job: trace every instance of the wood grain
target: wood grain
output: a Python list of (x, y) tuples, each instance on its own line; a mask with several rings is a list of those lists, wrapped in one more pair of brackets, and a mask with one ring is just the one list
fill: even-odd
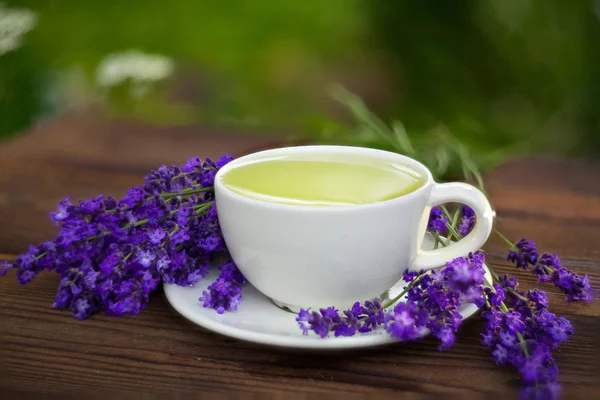
[[(141, 315), (116, 319), (100, 315), (83, 322), (73, 319), (68, 312), (50, 309), (59, 277), (46, 273), (27, 286), (18, 285), (12, 272), (0, 281), (0, 392), (11, 397), (88, 398), (195, 398), (200, 394), (224, 394), (237, 398), (312, 398), (315, 394), (351, 398), (414, 396), (424, 392), (475, 398), (489, 393), (516, 395), (518, 375), (512, 370), (495, 366), (478, 340), (483, 324), (476, 317), (464, 323), (454, 348), (438, 353), (436, 341), (428, 339), (414, 343), (392, 345), (369, 351), (349, 350), (325, 353), (286, 351), (254, 345), (223, 337), (189, 324), (172, 310), (160, 292)], [(140, 182), (146, 171), (166, 163), (181, 163), (190, 155), (215, 156), (227, 152), (239, 154), (271, 145), (274, 137), (255, 133), (220, 131), (203, 127), (154, 127), (125, 122), (109, 123), (93, 115), (67, 116), (37, 128), (32, 132), (0, 146), (0, 258), (10, 258), (25, 250), (28, 244), (52, 238), (56, 230), (46, 217), (60, 199), (70, 194), (80, 199), (102, 193), (120, 196), (131, 186)], [(600, 164), (539, 158), (512, 160), (486, 177), (487, 189), (500, 218), (497, 227), (511, 238), (534, 237), (542, 251), (559, 253), (564, 264), (591, 277), (595, 298), (591, 305), (564, 302), (559, 291), (548, 285), (552, 310), (571, 319), (577, 333), (555, 353), (566, 398), (591, 398), (600, 396), (600, 290), (600, 188), (597, 183)], [(502, 273), (516, 272), (505, 260), (506, 248), (494, 237), (485, 245), (489, 261)], [(520, 272), (519, 278), (525, 288), (535, 282), (532, 276)]]

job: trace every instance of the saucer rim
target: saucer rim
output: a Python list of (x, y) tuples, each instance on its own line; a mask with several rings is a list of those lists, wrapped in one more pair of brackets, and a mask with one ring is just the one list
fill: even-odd
[[(174, 284), (163, 284), (164, 292), (168, 302), (177, 312), (189, 321), (201, 327), (222, 335), (244, 341), (283, 348), (314, 349), (324, 350), (329, 349), (341, 349), (358, 347), (362, 348), (379, 346), (402, 341), (393, 337), (380, 330), (376, 332), (346, 337), (333, 337), (321, 338), (315, 335), (290, 336), (278, 334), (257, 332), (221, 323), (216, 319), (197, 313), (193, 309), (174, 298), (177, 290), (186, 290), (187, 288), (180, 287)], [(479, 311), (478, 307), (473, 304), (467, 304), (463, 310), (459, 311), (464, 320), (469, 319)], [(491, 279), (491, 273), (488, 266), (484, 264), (485, 275), (487, 279)], [(426, 332), (422, 337), (427, 337), (430, 332)], [(271, 303), (272, 307), (279, 309), (276, 305)]]

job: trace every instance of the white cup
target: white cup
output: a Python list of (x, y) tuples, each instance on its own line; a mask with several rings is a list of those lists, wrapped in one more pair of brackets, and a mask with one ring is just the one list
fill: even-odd
[[(491, 231), (494, 214), (489, 202), (481, 191), (470, 185), (462, 183), (437, 184), (428, 169), (417, 161), (395, 153), (366, 148), (339, 146), (299, 146), (262, 151), (239, 158), (224, 166), (215, 177), (215, 192), (219, 221), (227, 247), (233, 260), (250, 283), (280, 306), (297, 312), (301, 308), (334, 306), (339, 309), (349, 308), (354, 302), (378, 298), (399, 281), (406, 269), (419, 271), (436, 268), (455, 258), (477, 250), (485, 243)], [(414, 192), (389, 200), (369, 204), (330, 206), (307, 206), (273, 203), (242, 196), (223, 185), (221, 177), (233, 169), (252, 161), (298, 155), (325, 159), (329, 156), (368, 157), (404, 165), (424, 176), (424, 184)], [(421, 250), (431, 207), (448, 202), (464, 203), (474, 210), (477, 224), (466, 237), (449, 247), (428, 251)]]

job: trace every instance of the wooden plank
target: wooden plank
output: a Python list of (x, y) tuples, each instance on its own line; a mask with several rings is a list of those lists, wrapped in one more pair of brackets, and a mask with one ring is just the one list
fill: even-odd
[[(115, 318), (99, 315), (87, 321), (74, 320), (68, 312), (50, 309), (59, 279), (54, 273), (43, 274), (27, 287), (17, 284), (13, 270), (0, 283), (0, 392), (32, 394), (50, 393), (92, 398), (100, 393), (117, 399), (120, 394), (134, 392), (151, 396), (190, 396), (200, 393), (232, 391), (258, 397), (267, 395), (279, 399), (292, 394), (306, 399), (316, 394), (363, 398), (428, 392), (461, 395), (480, 395), (491, 392), (509, 394), (517, 391), (517, 372), (495, 366), (479, 340), (483, 322), (475, 318), (464, 323), (455, 347), (439, 353), (436, 341), (429, 339), (414, 343), (390, 345), (376, 350), (317, 353), (278, 350), (229, 339), (191, 325), (173, 311), (159, 292), (140, 316)], [(227, 151), (238, 154), (273, 145), (272, 137), (214, 130), (204, 127), (151, 127), (128, 123), (109, 123), (90, 115), (62, 118), (0, 147), (0, 258), (10, 258), (26, 249), (27, 245), (49, 239), (57, 232), (46, 216), (66, 194), (82, 198), (102, 193), (120, 196), (132, 185), (139, 184), (146, 171), (163, 163), (180, 163), (193, 154), (216, 156)], [(600, 245), (600, 187), (592, 183), (600, 174), (600, 164), (538, 158), (513, 160), (486, 177), (488, 192), (501, 218), (496, 226), (515, 241), (522, 236), (535, 239), (542, 251), (559, 253), (565, 265), (590, 276), (596, 297), (591, 305), (567, 303), (554, 287), (546, 285), (553, 310), (570, 318), (577, 334), (555, 354), (566, 397), (591, 398), (600, 394), (597, 357), (600, 346)], [(509, 265), (505, 260), (506, 247), (495, 237), (485, 247), (489, 261), (502, 273), (517, 273), (525, 288), (535, 283), (532, 276)]]

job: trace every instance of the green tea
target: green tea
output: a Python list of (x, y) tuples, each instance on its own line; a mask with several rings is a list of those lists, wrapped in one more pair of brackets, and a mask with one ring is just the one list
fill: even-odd
[(329, 159), (304, 159), (299, 156), (256, 161), (236, 167), (224, 174), (221, 182), (231, 190), (247, 197), (274, 203), (315, 206), (352, 205), (379, 202), (399, 197), (414, 191), (423, 185), (424, 177), (403, 165), (395, 164), (372, 158), (343, 160)]

